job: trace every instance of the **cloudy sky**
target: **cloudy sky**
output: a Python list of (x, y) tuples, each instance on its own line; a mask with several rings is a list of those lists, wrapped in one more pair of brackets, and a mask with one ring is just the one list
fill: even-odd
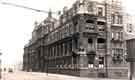
[[(2, 52), (2, 57), (1, 55), (2, 60), (2, 64), (13, 64), (22, 61), (23, 49), (24, 45), (29, 42), (28, 41), (31, 37), (31, 33), (34, 27), (34, 23), (35, 21), (39, 21), (39, 22), (43, 20), (47, 15), (46, 13), (38, 12), (37, 12), (30, 10), (25, 9), (12, 6), (0, 4), (0, 39), (0, 52)], [(2, 1), (12, 3), (14, 3), (19, 5), (23, 5), (29, 7), (38, 9), (47, 11), (51, 8), (52, 11), (62, 10), (63, 6), (70, 6), (75, 0), (0, 0), (0, 2)], [(135, 10), (133, 6), (134, 6), (135, 1), (133, 0), (122, 0), (124, 1), (124, 5), (126, 9), (126, 11), (133, 15), (135, 14)]]

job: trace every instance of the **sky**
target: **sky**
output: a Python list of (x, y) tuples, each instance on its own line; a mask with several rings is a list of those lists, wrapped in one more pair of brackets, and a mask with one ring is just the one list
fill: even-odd
[[(44, 20), (48, 14), (40, 12), (36, 12), (34, 11), (21, 8), (15, 7), (13, 6), (0, 4), (0, 39), (0, 52), (2, 53), (1, 57), (3, 66), (4, 65), (10, 65), (18, 63), (23, 60), (22, 55), (23, 57), (23, 48), (25, 44), (27, 44), (31, 37), (31, 34), (34, 27), (34, 22), (37, 21), (39, 22)], [(63, 7), (66, 6), (71, 6), (72, 3), (76, 1), (77, 0), (0, 0), (0, 2), (2, 1), (6, 2), (13, 3), (20, 5), (22, 5), (33, 8), (42, 10), (49, 11), (49, 9), (50, 9), (55, 12), (55, 11), (62, 10)], [(125, 11), (133, 15), (135, 14), (135, 10), (134, 6), (135, 0), (123, 0), (124, 4), (122, 5), (125, 7)]]

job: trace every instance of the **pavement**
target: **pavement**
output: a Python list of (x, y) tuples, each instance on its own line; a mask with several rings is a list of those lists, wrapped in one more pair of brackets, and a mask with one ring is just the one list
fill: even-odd
[(66, 75), (58, 74), (54, 74), (48, 73), (50, 74), (45, 73), (35, 72), (26, 72), (20, 71), (16, 71), (12, 73), (6, 72), (2, 72), (2, 79), (0, 80), (128, 80), (126, 79), (114, 79), (100, 78), (89, 78), (79, 77)]

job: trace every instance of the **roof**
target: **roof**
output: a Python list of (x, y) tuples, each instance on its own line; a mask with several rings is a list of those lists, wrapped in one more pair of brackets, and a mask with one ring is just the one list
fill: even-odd
[(49, 22), (53, 22), (57, 21), (53, 16), (52, 18), (52, 14), (51, 9), (48, 13), (48, 17), (43, 21), (44, 23)]

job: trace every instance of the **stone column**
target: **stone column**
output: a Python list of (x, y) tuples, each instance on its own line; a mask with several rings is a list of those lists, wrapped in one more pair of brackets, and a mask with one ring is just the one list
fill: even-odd
[[(72, 52), (74, 52), (75, 50), (75, 41), (76, 40), (72, 39)], [(74, 57), (72, 56), (72, 67), (76, 67), (74, 66), (73, 65), (75, 64), (74, 61)], [(73, 54), (74, 53), (72, 53), (72, 54)]]
[(43, 46), (41, 46), (41, 72), (45, 71), (44, 70), (44, 55)]

